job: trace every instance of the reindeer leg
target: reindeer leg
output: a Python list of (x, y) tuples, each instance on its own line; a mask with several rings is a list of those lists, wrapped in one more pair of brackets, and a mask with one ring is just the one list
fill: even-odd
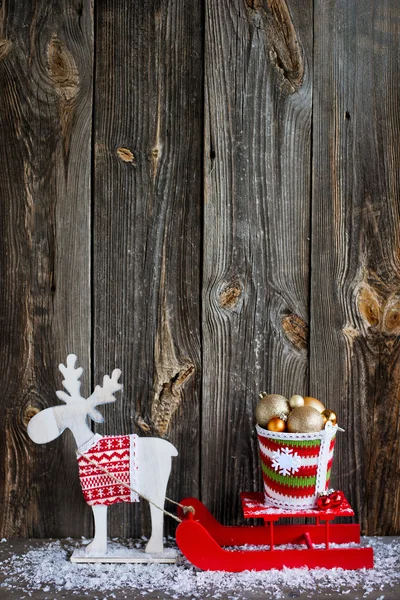
[(86, 555), (105, 555), (107, 552), (107, 506), (103, 505), (93, 505), (92, 508), (94, 519), (94, 538), (90, 544), (86, 548)]
[[(164, 516), (163, 512), (151, 504), (150, 503), (150, 508), (152, 527), (152, 531), (151, 536), (146, 546), (145, 551), (149, 553), (163, 553), (163, 534)], [(154, 498), (154, 501), (160, 506), (164, 506), (165, 496), (162, 496), (158, 498)]]

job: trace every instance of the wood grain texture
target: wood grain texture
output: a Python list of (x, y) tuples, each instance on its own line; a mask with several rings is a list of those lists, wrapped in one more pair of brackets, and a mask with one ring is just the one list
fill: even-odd
[(336, 483), (348, 496), (357, 512), (363, 531), (378, 534), (399, 533), (400, 529), (400, 373), (399, 369), (400, 269), (399, 168), (400, 164), (399, 135), (400, 96), (397, 83), (400, 69), (399, 55), (400, 7), (398, 2), (365, 0), (353, 4), (337, 1), (316, 1), (314, 55), (315, 89), (314, 98), (312, 266), (310, 345), (310, 391), (338, 413), (340, 423), (346, 430), (337, 446)]
[(82, 358), (82, 364), (88, 369), (90, 362), (90, 151), (92, 79), (92, 21), (90, 1), (79, 5), (71, 0), (66, 2), (0, 3), (0, 219), (0, 258), (1, 280), (0, 311), (1, 330), (0, 349), (1, 420), (0, 427), (0, 536), (79, 535), (88, 528), (88, 515), (81, 497), (71, 440), (67, 435), (46, 447), (35, 446), (26, 435), (26, 423), (37, 410), (59, 403), (54, 394), (62, 382), (56, 367), (72, 347)]
[[(95, 171), (93, 216), (94, 379), (97, 383), (103, 372), (117, 365), (123, 370), (124, 395), (106, 414), (106, 426), (101, 430), (116, 433), (128, 433), (136, 430), (142, 434), (167, 436), (179, 448), (180, 456), (174, 460), (168, 495), (175, 499), (190, 494), (199, 495), (200, 297), (201, 260), (202, 70), (202, 27), (200, 2), (187, 3), (182, 0), (150, 2), (110, 1), (97, 4), (96, 20)], [(110, 511), (111, 535), (131, 536), (149, 530), (147, 508), (116, 506)], [(167, 520), (168, 531), (174, 531), (175, 525)]]
[[(26, 438), (26, 423), (36, 411), (57, 403), (55, 393), (62, 381), (56, 366), (73, 350), (85, 369), (84, 393), (115, 367), (122, 367), (124, 392), (115, 405), (106, 409), (104, 432), (167, 436), (178, 448), (181, 456), (174, 462), (168, 496), (197, 495), (224, 523), (234, 523), (240, 515), (239, 491), (260, 489), (260, 473), (253, 412), (259, 391), (312, 394), (336, 411), (345, 430), (337, 443), (334, 486), (343, 488), (368, 534), (398, 534), (400, 530), (400, 356), (399, 60), (400, 7), (395, 0), (316, 0), (197, 0), (192, 4), (182, 0), (26, 2), (0, 2), (0, 364), (0, 409), (0, 536), (91, 535), (91, 516), (81, 497), (72, 439), (68, 432), (48, 447), (36, 446)], [(110, 535), (148, 534), (147, 508), (122, 505), (110, 510)]]
[(239, 491), (260, 489), (258, 451), (254, 428), (254, 409), (261, 389), (286, 394), (307, 392), (307, 339), (309, 273), (310, 151), (312, 36), (312, 2), (246, 2), (238, 1), (206, 2), (205, 31), (205, 147), (203, 321), (202, 498), (217, 517), (227, 523), (234, 523), (240, 516)]

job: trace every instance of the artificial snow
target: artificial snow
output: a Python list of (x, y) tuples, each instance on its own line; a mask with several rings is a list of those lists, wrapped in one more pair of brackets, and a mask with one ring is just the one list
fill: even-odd
[[(112, 600), (114, 590), (128, 598), (133, 596), (130, 590), (140, 592), (141, 596), (151, 593), (159, 593), (167, 598), (176, 599), (219, 598), (223, 595), (240, 600), (244, 600), (258, 592), (265, 598), (279, 599), (308, 592), (311, 598), (312, 592), (346, 594), (356, 588), (360, 599), (400, 584), (400, 540), (394, 540), (389, 543), (382, 538), (364, 538), (364, 542), (374, 547), (375, 568), (371, 570), (346, 571), (341, 569), (290, 569), (255, 572), (247, 571), (240, 573), (204, 572), (192, 566), (184, 557), (180, 557), (176, 565), (144, 564), (73, 564), (69, 560), (72, 551), (83, 543), (70, 540), (44, 542), (38, 547), (29, 548), (25, 554), (15, 554), (0, 562), (0, 570), (4, 579), (0, 586), (0, 598), (2, 588), (16, 590), (31, 595), (33, 591), (52, 592), (69, 590), (82, 596), (99, 590), (99, 600)], [(131, 547), (143, 547), (145, 542), (136, 540), (129, 543)], [(385, 593), (379, 599), (384, 600)], [(169, 540), (169, 547), (174, 544)]]

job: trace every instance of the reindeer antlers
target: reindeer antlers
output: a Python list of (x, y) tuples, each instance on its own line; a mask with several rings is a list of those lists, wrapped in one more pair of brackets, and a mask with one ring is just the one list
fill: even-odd
[(88, 408), (88, 415), (96, 422), (102, 423), (104, 419), (100, 412), (95, 408), (96, 406), (115, 402), (116, 399), (114, 393), (122, 389), (123, 385), (117, 382), (121, 374), (121, 370), (115, 368), (112, 373), (111, 378), (107, 374), (103, 378), (103, 388), (99, 385), (96, 386), (93, 395), (87, 400)]
[(79, 380), (83, 372), (82, 368), (75, 369), (75, 364), (77, 360), (77, 355), (71, 354), (67, 356), (66, 366), (61, 363), (58, 368), (64, 376), (64, 379), (62, 383), (64, 387), (69, 393), (69, 395), (62, 391), (57, 391), (56, 394), (59, 399), (66, 403), (70, 403), (76, 401), (81, 400), (80, 389), (81, 383)]
[(83, 372), (81, 367), (75, 369), (77, 358), (73, 353), (67, 356), (66, 366), (60, 363), (59, 369), (64, 376), (63, 385), (65, 389), (69, 392), (69, 395), (63, 391), (57, 391), (56, 394), (59, 399), (68, 404), (79, 401), (83, 402), (89, 416), (94, 422), (102, 423), (104, 419), (100, 412), (95, 408), (96, 406), (115, 402), (116, 399), (114, 393), (122, 389), (123, 385), (117, 382), (122, 372), (116, 368), (112, 373), (111, 378), (106, 374), (103, 379), (103, 386), (97, 385), (93, 393), (89, 398), (85, 399), (80, 395), (80, 391), (81, 381), (79, 380)]

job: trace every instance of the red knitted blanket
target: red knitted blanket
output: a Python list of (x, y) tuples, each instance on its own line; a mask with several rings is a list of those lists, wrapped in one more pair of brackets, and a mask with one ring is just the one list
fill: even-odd
[(86, 457), (98, 464), (119, 480), (135, 488), (137, 464), (136, 440), (138, 436), (134, 434), (123, 436), (101, 436), (97, 434), (90, 440), (78, 449), (78, 462), (80, 482), (85, 500), (89, 505), (109, 505), (122, 502), (139, 502), (138, 496), (128, 488), (117, 483), (105, 473), (87, 460)]

